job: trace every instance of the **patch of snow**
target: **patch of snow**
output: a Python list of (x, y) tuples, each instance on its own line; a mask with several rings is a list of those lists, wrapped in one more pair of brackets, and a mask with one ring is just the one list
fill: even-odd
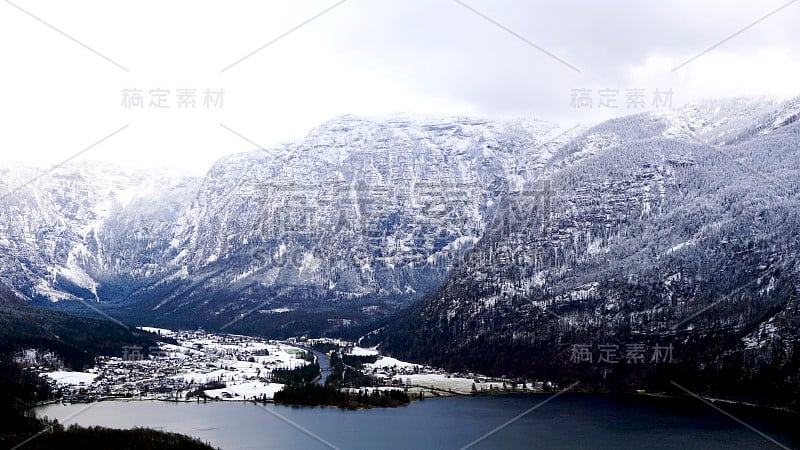
[(350, 354), (356, 356), (367, 356), (378, 355), (377, 346), (370, 348), (365, 348), (354, 346), (351, 350)]
[(58, 386), (76, 386), (82, 384), (82, 383), (87, 385), (92, 383), (96, 379), (98, 375), (93, 373), (81, 372), (57, 371), (44, 374), (49, 378), (57, 383)]

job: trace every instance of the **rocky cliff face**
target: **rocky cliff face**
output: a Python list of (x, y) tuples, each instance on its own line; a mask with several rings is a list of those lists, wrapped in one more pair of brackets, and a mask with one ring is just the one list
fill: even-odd
[(130, 171), (109, 165), (79, 163), (59, 168), (45, 175), (42, 170), (14, 164), (4, 164), (0, 169), (0, 191), (3, 196), (0, 206), (0, 281), (13, 288), (21, 298), (45, 302), (82, 299), (97, 301), (111, 299), (102, 290), (112, 288), (118, 277), (146, 278), (159, 272), (144, 259), (147, 252), (154, 256), (160, 242), (169, 237), (171, 222), (185, 206), (186, 192), (192, 190), (193, 180), (170, 177), (167, 173)]
[[(6, 261), (20, 291), (29, 298), (55, 300), (81, 298), (121, 307), (120, 314), (172, 322), (225, 324), (245, 315), (249, 321), (278, 324), (272, 331), (292, 334), (372, 321), (412, 302), (443, 281), (451, 265), (478, 241), (493, 221), (498, 206), (509, 193), (519, 192), (569, 136), (553, 125), (539, 121), (494, 122), (480, 119), (439, 117), (414, 119), (399, 117), (373, 119), (344, 116), (319, 126), (303, 140), (266, 151), (238, 154), (219, 161), (202, 180), (172, 179), (83, 167), (69, 167), (7, 199), (5, 211), (23, 213), (39, 225), (24, 232), (7, 231), (10, 243), (50, 236), (42, 229), (63, 221), (63, 229), (56, 232), (63, 255), (53, 258), (35, 242), (24, 251), (42, 260), (32, 264), (11, 256)], [(44, 204), (25, 200), (45, 197)], [(320, 314), (309, 322), (308, 314)]]
[[(170, 293), (150, 305), (161, 314), (183, 314), (186, 308), (201, 308), (203, 314), (229, 321), (247, 315), (242, 322), (281, 324), (278, 333), (318, 332), (344, 325), (355, 325), (380, 318), (409, 303), (442, 282), (453, 262), (477, 242), (491, 223), (500, 200), (545, 163), (558, 144), (561, 130), (544, 122), (497, 123), (483, 120), (451, 118), (409, 119), (405, 118), (367, 119), (346, 116), (331, 121), (312, 131), (305, 140), (268, 152), (245, 153), (226, 158), (215, 165), (201, 185), (193, 205), (177, 223), (173, 245), (179, 254), (168, 263), (177, 270), (170, 282)], [(309, 322), (309, 314), (320, 314)]]

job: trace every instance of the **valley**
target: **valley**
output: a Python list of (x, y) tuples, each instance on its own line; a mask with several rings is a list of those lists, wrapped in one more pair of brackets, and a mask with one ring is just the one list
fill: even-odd
[(690, 396), (794, 411), (800, 404), (800, 234), (799, 100), (730, 99), (695, 103), (678, 110), (637, 114), (570, 128), (528, 119), (497, 121), (469, 117), (341, 116), (324, 123), (294, 142), (224, 157), (202, 177), (134, 171), (82, 162), (58, 168), (45, 180), (12, 192), (13, 185), (32, 173), (29, 167), (5, 163), (0, 188), (9, 192), (0, 204), (0, 318), (6, 326), (5, 355), (43, 390), (36, 400), (68, 405), (118, 403), (301, 405), (355, 410), (415, 406), (436, 397), (487, 397), (509, 393), (527, 396), (576, 392), (604, 395), (656, 394), (672, 398)]
[(160, 342), (148, 349), (132, 346), (122, 347), (118, 356), (99, 357), (96, 365), (81, 371), (57, 370), (48, 369), (40, 356), (32, 349), (18, 355), (17, 362), (37, 376), (47, 380), (58, 401), (65, 404), (115, 400), (125, 400), (181, 402), (220, 401), (272, 402), (275, 394), (284, 388), (281, 372), (286, 373), (315, 364), (315, 378), (323, 387), (330, 371), (330, 362), (320, 364), (320, 357), (329, 358), (326, 354), (309, 348), (325, 348), (345, 361), (352, 372), (343, 373), (342, 389), (351, 393), (401, 390), (415, 399), (504, 392), (529, 393), (557, 389), (552, 383), (532, 380), (494, 378), (472, 373), (449, 373), (433, 367), (411, 363), (380, 355), (377, 350), (360, 348), (349, 342), (329, 339), (309, 339), (282, 341), (266, 340), (244, 336), (220, 334), (202, 331), (176, 331), (144, 327), (145, 331), (154, 333), (176, 343)]

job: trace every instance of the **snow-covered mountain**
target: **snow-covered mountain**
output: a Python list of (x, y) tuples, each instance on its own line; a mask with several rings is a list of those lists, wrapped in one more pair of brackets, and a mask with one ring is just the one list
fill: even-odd
[[(219, 326), (256, 309), (244, 322), (267, 323), (286, 333), (298, 333), (373, 320), (410, 303), (443, 281), (451, 265), (476, 243), (491, 224), (500, 200), (525, 190), (525, 182), (533, 177), (572, 134), (544, 121), (530, 120), (498, 122), (475, 118), (389, 116), (380, 119), (345, 116), (330, 121), (311, 131), (305, 139), (273, 148), (230, 156), (217, 162), (202, 180), (176, 178), (82, 165), (62, 168), (4, 200), (2, 212), (25, 216), (30, 225), (11, 222), (0, 234), (7, 249), (3, 262), (8, 282), (28, 298), (53, 301), (80, 298), (123, 307), (119, 314), (171, 323), (204, 323), (211, 318)], [(8, 190), (32, 175), (18, 167), (13, 178), (4, 178)]]
[[(376, 336), (390, 351), (447, 365), (490, 371), (565, 373), (564, 346), (586, 339), (671, 339), (687, 353), (682, 370), (739, 363), (783, 372), (796, 363), (798, 218), (798, 101), (734, 100), (701, 102), (679, 110), (617, 118), (587, 129), (565, 130), (545, 122), (530, 120), (502, 122), (461, 117), (340, 117), (319, 126), (300, 141), (223, 158), (201, 180), (79, 164), (59, 169), (0, 201), (0, 280), (25, 298), (61, 308), (84, 307), (75, 298), (96, 302), (117, 318), (165, 325), (221, 327), (241, 318), (229, 329), (278, 335), (311, 334), (372, 323), (422, 299)], [(3, 167), (0, 187), (6, 192), (38, 174), (33, 169), (8, 164)]]
[[(0, 281), (14, 289), (20, 298), (54, 302), (79, 299), (99, 301), (105, 298), (101, 290), (107, 288), (106, 279), (115, 275), (138, 276), (149, 270), (140, 258), (143, 250), (135, 246), (132, 241), (137, 238), (145, 247), (156, 246), (164, 238), (163, 231), (154, 229), (155, 219), (147, 215), (152, 211), (162, 211), (173, 215), (184, 207), (176, 197), (180, 184), (190, 191), (194, 180), (187, 178), (176, 178), (164, 172), (130, 171), (111, 165), (84, 162), (64, 166), (50, 172), (18, 164), (4, 163), (0, 169)], [(137, 218), (126, 224), (118, 225), (135, 209)], [(170, 192), (171, 201), (158, 197), (163, 192)], [(120, 245), (109, 249), (108, 241), (115, 241)], [(115, 229), (122, 235), (118, 239), (114, 234)]]
[(152, 297), (145, 302), (161, 319), (187, 315), (186, 311), (226, 321), (257, 311), (237, 326), (255, 322), (283, 334), (316, 331), (373, 320), (408, 304), (440, 283), (455, 260), (478, 241), (493, 220), (500, 198), (522, 187), (524, 181), (541, 168), (561, 141), (566, 139), (554, 125), (538, 121), (495, 122), (468, 118), (362, 118), (345, 115), (313, 129), (304, 140), (275, 149), (234, 155), (217, 162), (202, 182), (193, 204), (177, 223), (172, 245), (178, 255), (167, 263), (176, 271), (166, 282), (152, 287), (160, 295), (138, 294)]
[[(780, 403), (781, 392), (795, 392), (800, 383), (800, 263), (800, 131), (798, 102), (736, 101), (704, 102), (665, 114), (644, 114), (611, 120), (585, 131), (557, 151), (533, 182), (548, 188), (548, 195), (537, 198), (514, 198), (498, 210), (493, 226), (442, 285), (370, 339), (402, 357), (420, 359), (451, 368), (581, 381), (614, 389), (656, 388), (672, 389), (669, 380), (688, 380), (715, 396), (748, 393)], [(654, 362), (637, 365), (626, 357), (630, 345), (670, 347), (674, 360), (664, 366)], [(613, 348), (620, 364), (598, 362), (598, 345)], [(592, 348), (594, 361), (575, 359), (574, 345)]]

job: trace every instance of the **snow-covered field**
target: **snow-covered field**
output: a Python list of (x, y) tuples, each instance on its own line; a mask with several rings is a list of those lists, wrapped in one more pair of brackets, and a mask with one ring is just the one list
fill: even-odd
[(47, 377), (56, 382), (58, 386), (70, 386), (89, 385), (99, 376), (95, 373), (79, 372), (58, 371), (47, 373)]
[[(397, 376), (405, 383), (412, 386), (428, 388), (435, 390), (451, 391), (457, 394), (468, 394), (472, 393), (472, 387), (474, 383), (477, 391), (486, 390), (499, 390), (503, 388), (503, 382), (475, 382), (475, 379), (453, 377), (449, 375), (441, 374), (414, 374), (408, 375)], [(517, 389), (523, 389), (519, 385)]]
[(378, 359), (375, 363), (365, 364), (365, 367), (370, 368), (376, 368), (380, 369), (385, 368), (412, 369), (416, 367), (420, 367), (419, 365), (402, 361), (391, 357), (383, 356), (378, 358)]
[(370, 356), (380, 354), (376, 347), (368, 348), (356, 347), (351, 348), (350, 354), (356, 356)]
[[(410, 393), (427, 392), (437, 395), (458, 394), (470, 394), (475, 392), (510, 389), (512, 384), (499, 380), (492, 380), (482, 376), (467, 377), (446, 373), (441, 370), (400, 360), (386, 356), (379, 356), (375, 363), (364, 364), (364, 371), (379, 378), (392, 385), (406, 387)], [(529, 382), (524, 384), (519, 384), (514, 388), (519, 391), (533, 391), (542, 386)], [(360, 349), (356, 347), (352, 354), (378, 354), (374, 349)]]
[(282, 389), (285, 385), (278, 383), (266, 383), (258, 381), (247, 381), (241, 382), (227, 383), (226, 388), (205, 391), (206, 395), (212, 398), (223, 400), (231, 400), (238, 401), (252, 399), (260, 399), (264, 395), (268, 399), (272, 399), (275, 393)]

